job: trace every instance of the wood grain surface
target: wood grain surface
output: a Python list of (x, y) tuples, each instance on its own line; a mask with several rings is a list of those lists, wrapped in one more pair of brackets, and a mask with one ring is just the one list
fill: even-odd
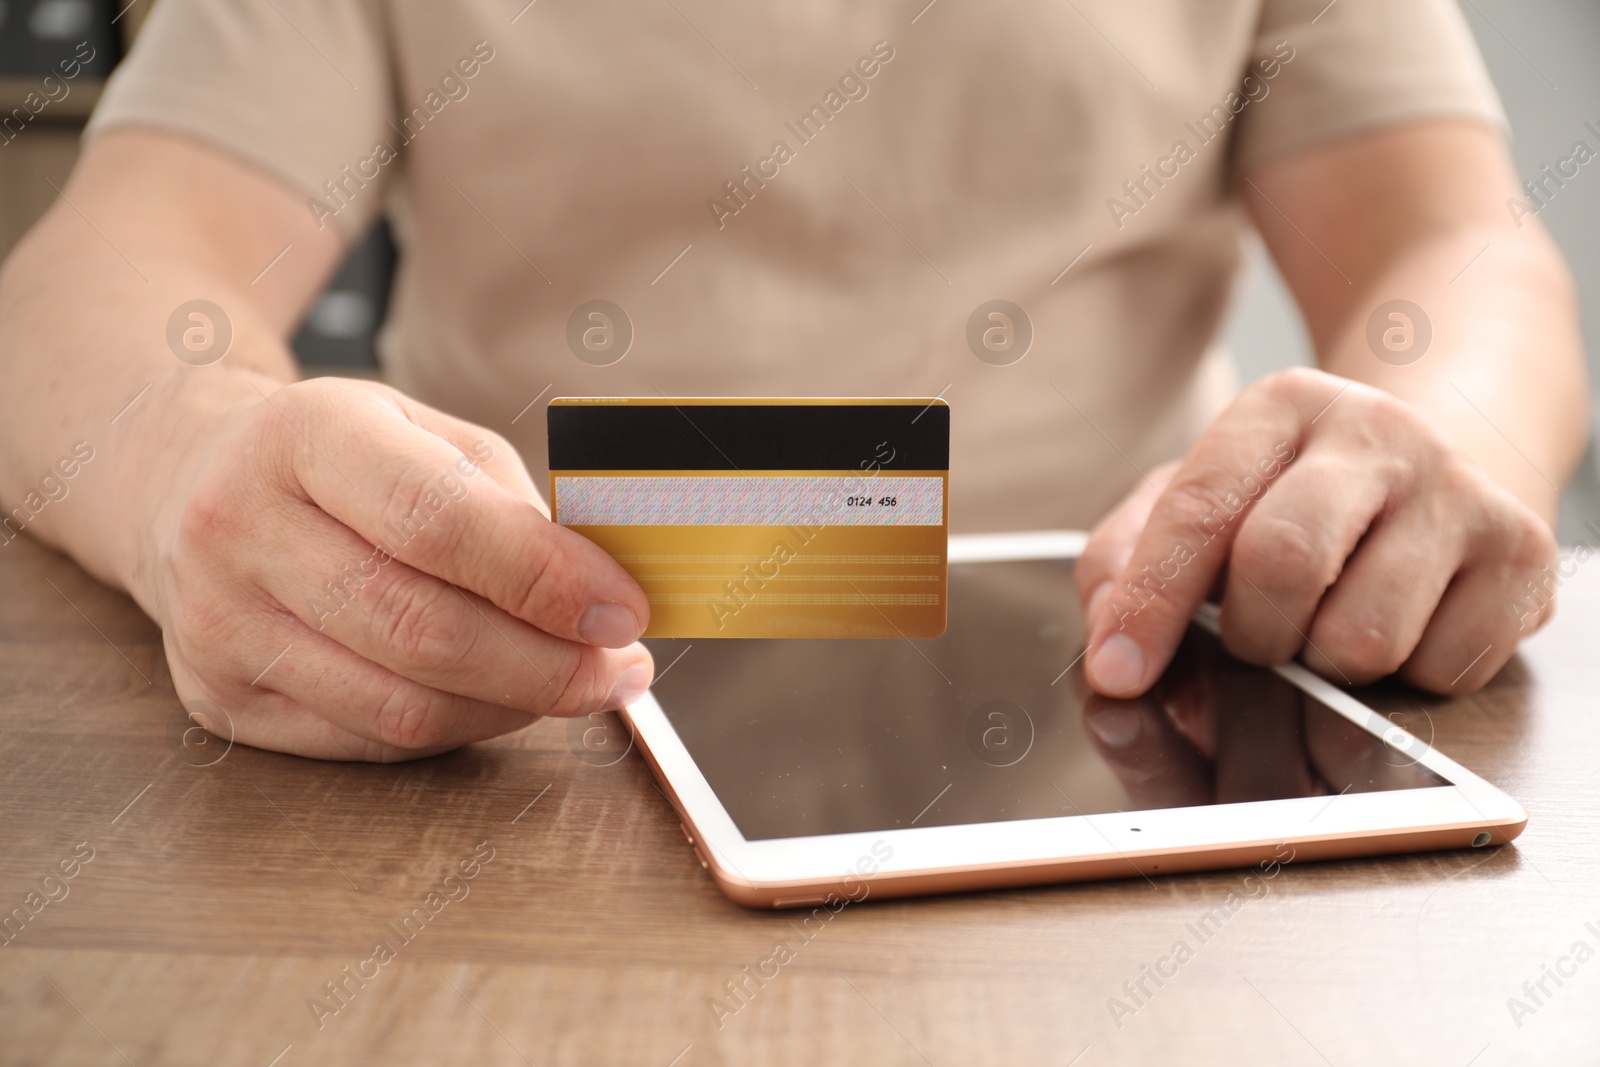
[[(96, 1065), (516, 1064), (1036, 1064), (1191, 1063), (1495, 1065), (1600, 1063), (1600, 833), (1600, 563), (1585, 564), (1563, 589), (1563, 612), (1483, 694), (1447, 702), (1382, 687), (1363, 695), (1522, 801), (1532, 813), (1527, 833), (1506, 849), (1291, 866), (1202, 945), (1185, 926), (1240, 887), (1241, 871), (849, 906), (804, 941), (788, 915), (747, 912), (717, 894), (636, 754), (605, 768), (577, 759), (559, 722), (435, 759), (395, 767), (324, 763), (236, 747), (187, 745), (156, 628), (127, 601), (24, 537), (0, 548), (0, 914), (23, 908), (0, 947), (0, 1063)], [(1114, 1020), (1107, 1003), (1183, 938), (1194, 954), (1132, 1014)], [(709, 1004), (783, 939), (794, 957), (736, 1013), (716, 1018)], [(372, 960), (379, 940), (392, 947), (388, 962)], [(345, 983), (342, 1001), (328, 997), (326, 982)], [(1537, 1004), (1523, 988), (1544, 978)]]

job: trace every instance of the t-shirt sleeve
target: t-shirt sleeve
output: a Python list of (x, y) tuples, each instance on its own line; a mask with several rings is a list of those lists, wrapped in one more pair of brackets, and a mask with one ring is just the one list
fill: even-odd
[[(279, 178), (297, 193), (341, 208), (327, 222), (356, 237), (380, 213), (389, 167), (370, 179), (349, 177), (379, 141), (389, 140), (394, 96), (383, 18), (374, 0), (161, 0), (153, 9), (128, 57), (114, 72), (88, 126), (86, 137), (116, 126), (135, 124), (169, 130), (214, 145)], [(324, 182), (344, 186), (337, 200), (331, 199)]]
[(1421, 119), (1451, 117), (1478, 120), (1505, 130), (1505, 113), (1456, 0), (1268, 0), (1263, 6), (1254, 53), (1253, 73), (1272, 70), (1262, 63), (1278, 62), (1277, 76), (1266, 81), (1270, 95), (1244, 108), (1234, 148), (1236, 166), (1244, 167), (1367, 130)]

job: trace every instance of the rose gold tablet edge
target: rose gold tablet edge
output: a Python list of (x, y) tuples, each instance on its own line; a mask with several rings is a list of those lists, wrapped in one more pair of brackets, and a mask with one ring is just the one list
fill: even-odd
[[(829, 904), (829, 899), (858, 901), (1118, 879), (1149, 875), (1246, 868), (1270, 859), (1283, 862), (1277, 853), (1284, 844), (1295, 849), (1291, 863), (1505, 845), (1521, 834), (1529, 819), (1524, 811), (1518, 819), (1415, 826), (1376, 834), (1357, 832), (1218, 846), (1197, 845), (1153, 852), (1070, 858), (1049, 862), (1028, 861), (971, 865), (874, 875), (863, 879), (868, 892), (853, 898), (842, 892), (842, 881), (826, 880), (759, 884), (728, 870), (704, 841), (704, 836), (659, 765), (644, 736), (629, 715), (629, 725), (651, 772), (674, 810), (698, 860), (724, 895), (737, 904), (754, 909), (814, 907)], [(1490, 841), (1474, 844), (1482, 833), (1490, 833)]]

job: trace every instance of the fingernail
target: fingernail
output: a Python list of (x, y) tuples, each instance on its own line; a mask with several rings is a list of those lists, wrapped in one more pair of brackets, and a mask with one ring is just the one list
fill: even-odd
[(1085, 620), (1091, 624), (1098, 617), (1100, 609), (1111, 590), (1111, 581), (1103, 580), (1093, 589), (1087, 601), (1085, 609)]
[(1142, 681), (1145, 668), (1144, 653), (1137, 643), (1121, 632), (1111, 632), (1088, 657), (1087, 667), (1091, 680), (1103, 693), (1124, 693), (1136, 689)]
[(638, 623), (632, 612), (622, 604), (614, 602), (599, 602), (589, 606), (581, 617), (578, 627), (579, 637), (588, 644), (610, 648), (622, 648), (634, 641), (641, 635)]
[(606, 702), (605, 710), (616, 710), (627, 707), (638, 700), (647, 691), (652, 674), (650, 666), (644, 663), (635, 663), (626, 668), (619, 677)]
[(1133, 744), (1140, 736), (1142, 729), (1142, 714), (1133, 708), (1105, 707), (1086, 717), (1088, 726), (1099, 739), (1109, 747), (1120, 749)]

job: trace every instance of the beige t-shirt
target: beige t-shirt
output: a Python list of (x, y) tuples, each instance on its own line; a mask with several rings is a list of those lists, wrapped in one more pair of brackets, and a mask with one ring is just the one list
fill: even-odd
[[(760, 5), (719, 0), (570, 4), (516, 0), (161, 0), (95, 113), (90, 132), (129, 122), (180, 130), (278, 175), (319, 220), (353, 237), (386, 211), (402, 246), (400, 275), (380, 347), (389, 379), (415, 397), (509, 435), (541, 479), (545, 460), (543, 400), (558, 395), (943, 395), (952, 407), (952, 528), (962, 530), (1088, 525), (1152, 465), (1181, 453), (1228, 398), (1232, 371), (1212, 345), (1237, 275), (1244, 218), (1230, 187), (1237, 168), (1369, 128), (1438, 115), (1504, 121), (1461, 14), (1450, 0), (1194, 0), (865, 4), (835, 0)], [(581, 317), (568, 342), (573, 313), (597, 298), (621, 307), (627, 322)]]

